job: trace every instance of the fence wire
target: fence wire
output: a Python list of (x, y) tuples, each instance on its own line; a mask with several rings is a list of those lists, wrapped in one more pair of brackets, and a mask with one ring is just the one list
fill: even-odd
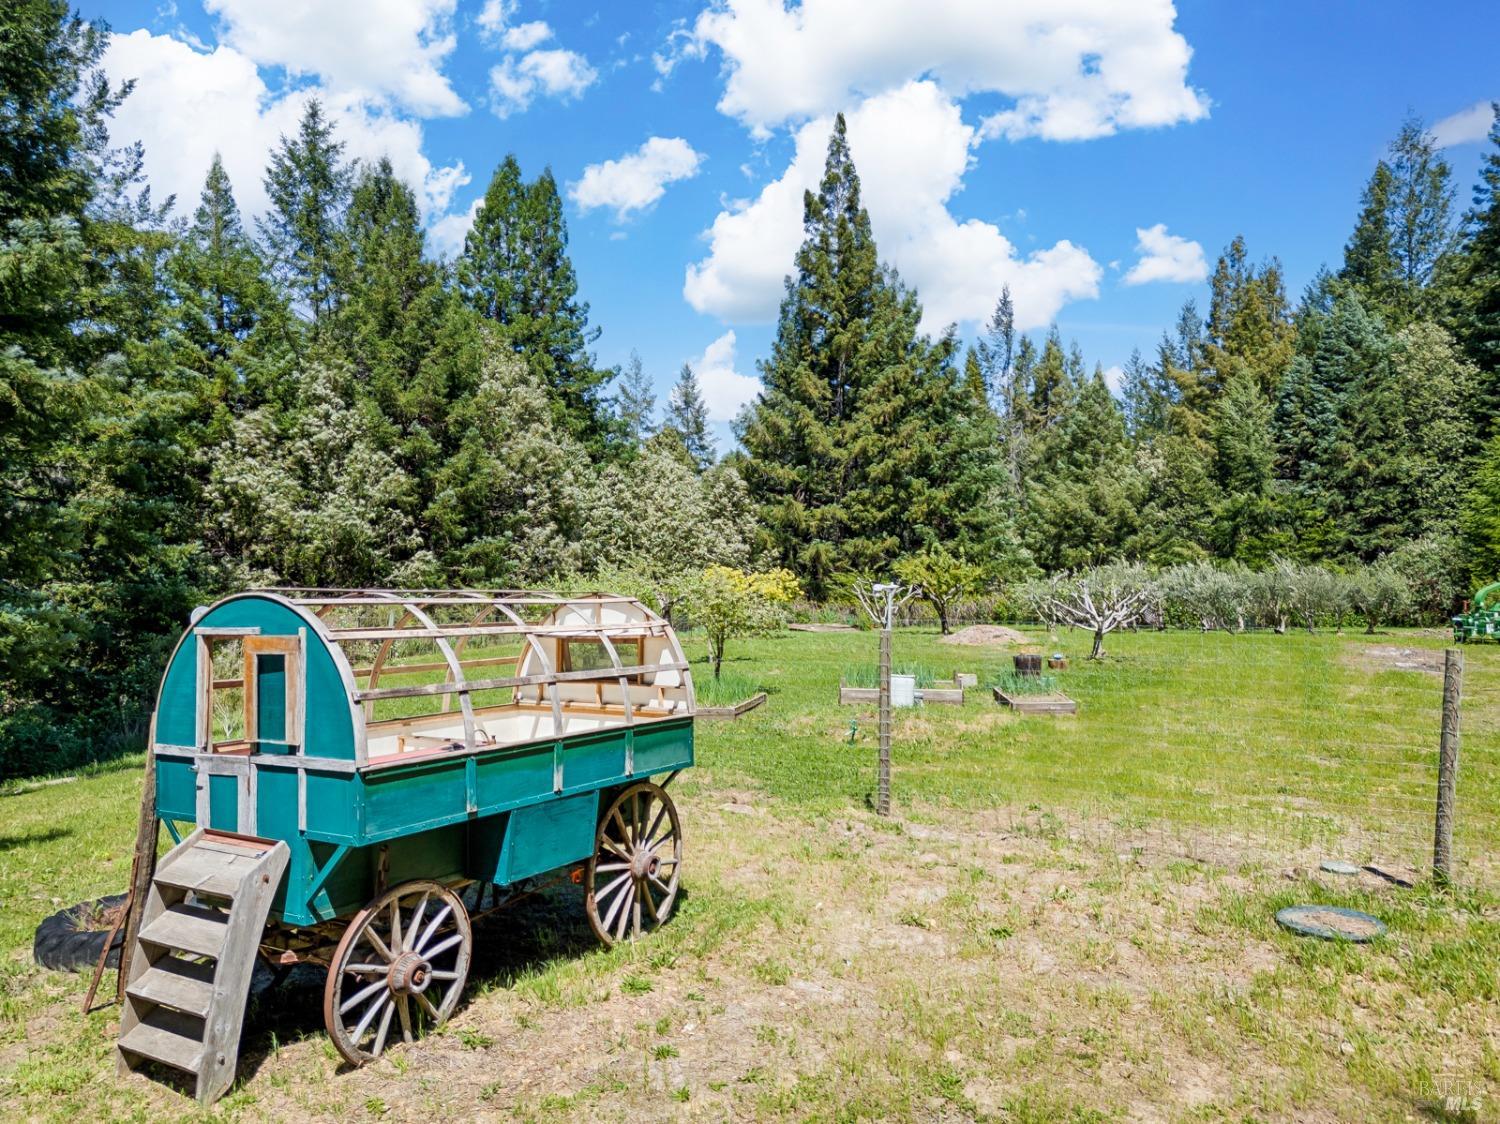
[[(1076, 716), (1016, 715), (994, 702), (990, 688), (1011, 670), (1016, 643), (970, 646), (942, 643), (932, 628), (897, 629), (893, 663), (932, 692), (957, 671), (979, 679), (962, 707), (930, 703), (896, 714), (892, 792), (898, 814), (919, 816), (946, 808), (988, 814), (1006, 830), (1063, 836), (1117, 848), (1121, 854), (1156, 850), (1229, 867), (1314, 868), (1325, 859), (1349, 862), (1418, 884), (1431, 876), (1446, 634), (1437, 630), (1382, 634), (1127, 632), (1109, 636), (1103, 661), (1088, 661), (1089, 634), (1021, 625), (1028, 651), (1065, 655), (1069, 665), (1043, 682), (1079, 704)], [(771, 690), (771, 702), (755, 721), (707, 735), (703, 763), (783, 800), (868, 802), (875, 787), (876, 729), (874, 703), (837, 704), (839, 682), (876, 659), (875, 633), (796, 633), (779, 641), (761, 641), (733, 667)], [(1500, 646), (1467, 646), (1454, 852), (1454, 881), (1500, 892)]]

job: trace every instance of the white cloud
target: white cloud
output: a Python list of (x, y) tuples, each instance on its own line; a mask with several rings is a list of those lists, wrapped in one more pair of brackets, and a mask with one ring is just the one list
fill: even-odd
[(503, 49), (505, 55), (489, 72), (492, 110), (502, 119), (528, 108), (537, 96), (549, 96), (565, 101), (578, 96), (598, 79), (598, 73), (581, 53), (561, 48), (533, 49), (554, 36), (551, 27), (544, 21), (532, 21), (512, 26), (510, 22), (519, 7), (515, 0), (487, 0), (477, 19), (483, 38)]
[(347, 157), (373, 160), (388, 155), (397, 174), (416, 191), (427, 216), (443, 213), (456, 190), (471, 180), (462, 163), (435, 167), (422, 151), (423, 134), (420, 122), (395, 117), (379, 103), (332, 90), (298, 89), (273, 97), (252, 59), (228, 46), (202, 52), (174, 38), (142, 31), (112, 36), (102, 64), (113, 82), (135, 78), (137, 87), (116, 113), (110, 132), (115, 143), (144, 141), (146, 170), (158, 199), (175, 192), (180, 212), (192, 213), (214, 152), (220, 152), (242, 210), (250, 218), (263, 214), (269, 205), (262, 180), (269, 154), (282, 134), (293, 135), (309, 98), (321, 95)]
[(580, 180), (570, 187), (570, 196), (584, 211), (599, 207), (613, 207), (620, 221), (656, 202), (663, 194), (668, 183), (694, 177), (704, 157), (682, 138), (665, 138), (652, 136), (634, 152), (617, 159), (586, 166)]
[(1112, 394), (1117, 396), (1121, 394), (1125, 373), (1123, 368), (1118, 365), (1112, 365), (1104, 369), (1103, 373), (1105, 381)]
[(509, 29), (504, 33), (502, 41), (507, 50), (526, 51), (552, 37), (552, 30), (545, 21), (531, 21)]
[(491, 106), (497, 116), (504, 118), (527, 108), (539, 93), (565, 100), (578, 96), (597, 79), (597, 73), (579, 53), (563, 49), (533, 50), (521, 56), (508, 56), (490, 70), (492, 99)]
[(473, 201), (466, 211), (445, 214), (428, 227), (428, 245), (436, 256), (446, 260), (453, 260), (462, 251), (467, 233), (472, 227), (484, 199), (480, 198)]
[[(963, 122), (958, 107), (930, 81), (921, 80), (866, 100), (847, 116), (849, 139), (880, 254), (917, 287), (924, 305), (924, 327), (932, 331), (952, 321), (979, 322), (990, 314), (1002, 288), (1008, 283), (1015, 297), (1017, 325), (1023, 329), (1047, 324), (1066, 301), (1097, 296), (1102, 270), (1085, 250), (1066, 240), (1023, 258), (995, 225), (972, 219), (960, 222), (946, 208), (968, 167), (976, 130)], [(797, 130), (795, 157), (785, 173), (750, 202), (732, 205), (717, 216), (707, 234), (709, 256), (687, 268), (683, 295), (694, 308), (729, 321), (767, 321), (774, 316), (802, 236), (802, 197), (821, 177), (831, 120), (820, 117)]]
[(1445, 148), (1460, 144), (1481, 142), (1486, 139), (1496, 118), (1495, 104), (1487, 100), (1482, 100), (1435, 123), (1431, 129), (1437, 147)]
[(1155, 282), (1189, 283), (1203, 281), (1208, 275), (1208, 268), (1203, 248), (1200, 243), (1168, 233), (1164, 223), (1159, 223), (1149, 228), (1137, 228), (1137, 250), (1141, 256), (1122, 279), (1126, 285), (1137, 285)]
[(388, 99), (421, 116), (456, 115), (468, 110), (440, 69), (457, 43), (451, 27), (456, 0), (364, 0), (356, 5), (343, 0), (205, 0), (205, 9), (221, 20), (221, 42), (257, 64), (284, 68), (291, 76), (316, 76), (329, 94)]
[(737, 416), (743, 406), (761, 392), (762, 384), (757, 377), (735, 371), (736, 335), (731, 329), (711, 342), (701, 355), (689, 361), (699, 381), (710, 421), (729, 422)]
[(711, 45), (722, 53), (727, 80), (718, 108), (763, 135), (781, 124), (831, 112), (924, 75), (952, 96), (994, 92), (1011, 100), (1011, 106), (984, 121), (984, 135), (1074, 140), (1110, 135), (1119, 129), (1168, 125), (1200, 119), (1208, 113), (1207, 96), (1186, 84), (1191, 47), (1173, 28), (1176, 10), (1170, 0), (1013, 0), (1002, 7), (989, 0), (805, 0), (790, 8), (781, 0), (727, 0), (701, 11), (688, 35), (673, 33), (656, 65), (666, 75), (681, 57), (701, 57)]

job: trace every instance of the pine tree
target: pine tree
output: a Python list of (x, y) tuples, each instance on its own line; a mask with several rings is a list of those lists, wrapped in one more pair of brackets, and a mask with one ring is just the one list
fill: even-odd
[(651, 381), (645, 372), (638, 352), (632, 350), (615, 395), (615, 413), (625, 438), (634, 449), (639, 451), (653, 431), (656, 399)]
[[(1030, 386), (1026, 379), (1031, 369), (1029, 363), (1023, 368), (1017, 361), (1014, 309), (1010, 288), (1005, 285), (978, 347), (976, 360), (999, 419), (998, 435), (1011, 498), (1019, 498), (1022, 488), (1022, 473), (1026, 455), (1026, 442)], [(1029, 346), (1023, 338), (1022, 347)]]
[(1485, 436), (1496, 430), (1496, 414), (1500, 409), (1500, 101), (1491, 104), (1495, 117), (1489, 133), (1489, 143), (1473, 193), (1472, 206), (1465, 217), (1463, 239), (1454, 272), (1459, 282), (1455, 287), (1456, 329), (1470, 357), (1479, 368), (1479, 383), (1476, 389), (1476, 419)]
[(284, 398), (287, 392), (280, 384), (284, 366), (278, 361), (284, 349), (288, 310), (276, 298), (265, 276), (265, 264), (256, 245), (244, 228), (223, 163), (216, 152), (191, 221), (175, 246), (167, 267), (175, 307), (174, 326), (186, 351), (178, 351), (179, 360), (213, 379), (213, 398), (236, 416), (268, 400)]
[(1397, 329), (1435, 310), (1442, 303), (1432, 288), (1444, 281), (1443, 272), (1456, 241), (1453, 220), (1454, 190), (1449, 166), (1440, 154), (1433, 137), (1417, 119), (1407, 120), (1376, 168), (1364, 192), (1359, 220), (1346, 250), (1341, 279), (1355, 288), (1369, 310), (1379, 312), (1388, 325)]
[(415, 484), (418, 510), (432, 501), (434, 476), (445, 457), (456, 451), (460, 435), (450, 432), (449, 420), (455, 405), (473, 393), (477, 381), (479, 342), (477, 318), (444, 288), (441, 268), (424, 257), (424, 238), (418, 204), (412, 190), (395, 175), (388, 159), (358, 169), (333, 270), (342, 301), (326, 333), (328, 346), (352, 367), (358, 400), (372, 406), (393, 457)]
[(700, 472), (705, 469), (715, 460), (714, 441), (709, 433), (707, 409), (696, 374), (690, 364), (684, 364), (670, 393), (665, 413), (663, 428), (676, 434), (691, 459)]
[(548, 391), (558, 423), (587, 447), (593, 456), (601, 456), (618, 434), (604, 395), (614, 370), (597, 369), (588, 348), (598, 338), (599, 330), (588, 326), (589, 304), (579, 301), (576, 275), (567, 250), (568, 236), (560, 197), (550, 169), (526, 185), (514, 155), (508, 156), (493, 176), (458, 263), (458, 285), (471, 307), (500, 326), (500, 337), (524, 361)]
[(317, 332), (336, 311), (340, 300), (335, 273), (340, 231), (354, 171), (341, 159), (345, 144), (334, 139), (333, 125), (325, 118), (320, 100), (313, 98), (307, 103), (295, 138), (282, 135), (263, 178), (271, 209), (258, 225), (276, 276), (290, 292)]
[(1293, 356), (1294, 334), (1279, 263), (1274, 259), (1258, 267), (1249, 262), (1244, 238), (1237, 236), (1219, 259), (1211, 283), (1211, 301), (1202, 360), (1204, 369), (1192, 395), (1185, 395), (1186, 404), (1207, 419), (1213, 400), (1237, 373), (1251, 377), (1264, 395), (1271, 399)]
[(1272, 487), (1276, 448), (1272, 431), (1273, 407), (1250, 376), (1242, 374), (1233, 378), (1215, 403), (1212, 434), (1215, 453), (1214, 464), (1220, 496), (1214, 512), (1213, 543), (1216, 555), (1258, 566), (1267, 563), (1281, 543), (1276, 535), (1277, 516)]
[(868, 329), (884, 284), (868, 217), (860, 202), (859, 183), (848, 149), (846, 125), (841, 114), (835, 124), (819, 189), (804, 194), (804, 240), (794, 260), (794, 274), (788, 278), (771, 357), (760, 364), (764, 389), (745, 416), (739, 435), (748, 455), (745, 480), (759, 506), (774, 558), (806, 576), (814, 596), (820, 596), (833, 572), (846, 567), (840, 549), (851, 533), (844, 507), (851, 475), (849, 429), (862, 394), (873, 373), (875, 344)]
[(881, 267), (849, 151), (844, 118), (836, 118), (820, 189), (804, 195), (804, 240), (787, 283), (771, 357), (760, 365), (765, 388), (739, 424), (747, 483), (760, 511), (772, 557), (798, 570), (814, 596), (821, 596), (835, 572), (880, 567), (933, 541), (954, 542), (981, 554), (1000, 530), (995, 518), (998, 475), (993, 429), (986, 430), (974, 395), (954, 368), (955, 341), (949, 336), (934, 344), (919, 333), (920, 305), (894, 273)]
[(1068, 410), (1076, 390), (1074, 370), (1078, 364), (1073, 362), (1064, 350), (1059, 330), (1055, 325), (1050, 328), (1041, 353), (1030, 373), (1029, 394), (1025, 415), (1029, 430), (1034, 433), (1040, 432), (1055, 424)]
[(1048, 571), (1100, 564), (1136, 551), (1140, 515), (1146, 498), (1146, 481), (1135, 467), (1122, 413), (1103, 379), (1102, 371), (1097, 371), (1074, 390), (1069, 406), (1040, 437), (1035, 459), (1027, 477), (1027, 502), (1022, 539), (1037, 563)]

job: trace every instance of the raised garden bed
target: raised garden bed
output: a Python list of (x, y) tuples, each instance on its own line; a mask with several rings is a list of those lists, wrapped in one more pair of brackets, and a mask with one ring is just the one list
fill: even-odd
[(1077, 702), (1057, 691), (1034, 694), (1010, 694), (998, 687), (994, 687), (993, 692), (996, 701), (1010, 708), (1020, 714), (1075, 714), (1077, 710)]
[[(923, 687), (916, 690), (916, 697), (919, 702), (943, 705), (962, 705), (964, 701), (964, 693), (961, 687)], [(840, 686), (839, 703), (844, 705), (879, 703), (879, 688)]]
[(765, 703), (768, 697), (767, 692), (761, 691), (733, 705), (713, 706), (699, 706), (696, 710), (696, 717), (715, 720), (733, 720)]

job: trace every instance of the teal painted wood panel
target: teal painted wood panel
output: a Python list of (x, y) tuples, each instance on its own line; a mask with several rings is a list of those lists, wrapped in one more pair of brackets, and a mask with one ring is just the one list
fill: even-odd
[(690, 766), (693, 762), (693, 728), (691, 718), (680, 721), (664, 721), (638, 726), (634, 728), (633, 767), (637, 776), (669, 771)]
[(208, 777), (209, 783), (209, 827), (218, 830), (233, 832), (238, 831), (238, 792), (241, 778), (229, 775), (212, 775)]
[(500, 863), (494, 881), (504, 885), (586, 858), (592, 853), (600, 799), (596, 791), (570, 797), (564, 797), (518, 809), (510, 814)]
[(294, 770), (271, 768), (257, 769), (256, 800), (256, 834), (264, 838), (293, 841), (298, 835), (298, 811), (297, 776)]
[(481, 814), (528, 800), (550, 796), (553, 791), (554, 744), (550, 742), (476, 755), (476, 793), (478, 810)]
[[(230, 599), (210, 609), (197, 624), (204, 628), (259, 628), (263, 635), (295, 636), (300, 628), (307, 628), (304, 706), (307, 742), (305, 754), (353, 761), (355, 757), (354, 725), (346, 689), (334, 657), (302, 614), (271, 599), (251, 594)], [(183, 746), (196, 745), (196, 644), (190, 635), (177, 648), (166, 674), (157, 709), (156, 738), (159, 743)]]
[[(370, 840), (418, 830), (467, 817), (466, 764), (463, 757), (429, 759), (407, 765), (383, 768), (363, 774), (363, 839)], [(310, 800), (308, 812), (309, 826), (314, 822), (314, 808)]]
[(278, 653), (261, 653), (256, 658), (256, 729), (258, 738), (281, 742), (288, 741), (286, 702), (287, 676), (285, 655)]
[(620, 781), (626, 777), (626, 733), (620, 729), (593, 735), (570, 738), (563, 742), (563, 789), (568, 790), (599, 786)]
[(346, 773), (320, 773), (309, 770), (306, 775), (306, 800), (307, 810), (306, 833), (310, 838), (336, 842), (360, 843), (361, 780), (358, 775)]
[(157, 758), (155, 762), (156, 772), (158, 816), (165, 819), (196, 820), (196, 778), (191, 761), (185, 759), (167, 758)]

